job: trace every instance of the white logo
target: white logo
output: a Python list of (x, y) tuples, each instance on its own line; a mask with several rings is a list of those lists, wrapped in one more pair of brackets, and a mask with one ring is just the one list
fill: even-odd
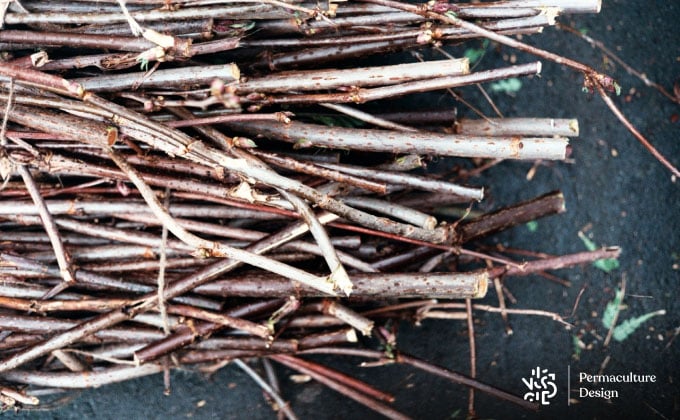
[(521, 379), (529, 390), (523, 397), (525, 400), (533, 402), (540, 402), (541, 405), (550, 405), (549, 399), (553, 398), (557, 393), (557, 388), (554, 382), (555, 380), (555, 373), (548, 373), (548, 369), (541, 369), (539, 366), (534, 369), (532, 369), (531, 376), (527, 381), (526, 377)]

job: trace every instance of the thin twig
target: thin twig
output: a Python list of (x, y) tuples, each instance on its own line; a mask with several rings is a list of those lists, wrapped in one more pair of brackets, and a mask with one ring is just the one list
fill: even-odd
[[(465, 300), (467, 317), (468, 335), (470, 354), (470, 377), (474, 380), (476, 377), (476, 347), (475, 343), (474, 320), (472, 312), (472, 302), (469, 298)], [(472, 418), (476, 417), (474, 405), (475, 397), (474, 388), (469, 388), (468, 411), (468, 416)]]
[[(161, 235), (161, 243), (159, 261), (159, 266), (157, 279), (158, 289), (158, 308), (163, 321), (163, 328), (166, 334), (169, 334), (171, 330), (168, 319), (166, 303), (163, 297), (166, 285), (165, 274), (167, 262), (167, 248), (168, 230), (166, 225), (163, 225)], [(169, 211), (170, 203), (170, 189), (166, 187), (165, 194), (165, 202), (164, 204), (166, 211)]]
[(309, 274), (304, 271), (256, 254), (202, 239), (192, 234), (178, 224), (170, 214), (164, 210), (155, 194), (131, 166), (113, 149), (109, 149), (108, 153), (117, 166), (125, 172), (140, 192), (156, 217), (163, 222), (174, 235), (184, 242), (194, 247), (199, 255), (227, 257), (246, 262), (269, 271), (275, 272), (284, 276), (301, 282), (330, 295), (335, 295), (332, 285), (324, 279)]
[(245, 363), (239, 359), (234, 359), (233, 362), (261, 387), (264, 392), (274, 399), (277, 404), (279, 410), (290, 420), (296, 420), (297, 417), (292, 410), (289, 405), (265, 380)]
[(25, 165), (18, 165), (17, 168), (30, 194), (37, 209), (53, 248), (62, 278), (65, 282), (56, 287), (46, 294), (42, 299), (49, 299), (62, 291), (67, 287), (75, 283), (74, 272), (70, 262), (70, 257), (63, 244), (63, 242), (57, 226), (45, 203), (33, 178), (29, 171)]

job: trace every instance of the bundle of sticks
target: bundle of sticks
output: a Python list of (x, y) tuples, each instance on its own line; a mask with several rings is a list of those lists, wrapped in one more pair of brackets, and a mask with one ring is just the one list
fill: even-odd
[[(361, 104), (372, 102), (389, 111), (395, 97), (539, 74), (540, 62), (472, 72), (467, 58), (420, 61), (396, 52), (440, 49), (443, 45), (490, 35), (537, 34), (559, 14), (599, 12), (599, 2), (517, 0), (464, 4), (433, 2), (417, 6), (385, 1), (329, 2), (265, 1), (236, 3), (204, 0), (54, 1), (5, 2), (0, 42), (4, 60), (0, 65), (0, 107), (3, 116), (0, 153), (0, 400), (5, 407), (38, 404), (38, 396), (70, 388), (93, 387), (188, 366), (211, 371), (232, 361), (250, 373), (290, 419), (295, 416), (277, 391), (241, 360), (255, 358), (274, 361), (305, 374), (387, 416), (400, 418), (387, 393), (303, 357), (312, 353), (357, 356), (385, 363), (403, 363), (533, 409), (536, 405), (471, 377), (398, 352), (385, 320), (439, 318), (468, 319), (474, 309), (510, 314), (514, 309), (470, 303), (485, 296), (490, 283), (502, 294), (503, 277), (531, 274), (618, 256), (618, 248), (522, 261), (477, 246), (477, 239), (566, 209), (559, 191), (482, 214), (471, 208), (485, 197), (482, 185), (470, 185), (473, 175), (505, 159), (564, 160), (568, 153), (568, 138), (578, 135), (577, 120), (542, 118), (456, 119), (453, 111), (368, 112)], [(428, 173), (424, 166), (430, 157), (472, 157), (447, 174)], [(374, 350), (357, 348), (357, 333), (374, 338)]]

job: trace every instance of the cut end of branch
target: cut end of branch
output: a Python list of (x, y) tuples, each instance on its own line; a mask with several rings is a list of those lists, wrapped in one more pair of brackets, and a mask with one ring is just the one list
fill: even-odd
[(484, 298), (486, 295), (488, 290), (489, 274), (488, 270), (483, 272), (479, 273), (473, 295), (471, 298), (475, 299)]
[(598, 0), (594, 3), (596, 3), (596, 7), (594, 11), (595, 13), (599, 13), (601, 11), (601, 7), (602, 3), (601, 0)]
[(621, 252), (621, 248), (617, 246), (610, 246), (603, 249), (605, 250), (603, 251), (612, 253), (611, 257), (608, 258), (619, 258)]
[(557, 16), (560, 14), (561, 10), (560, 8), (554, 7), (543, 7), (545, 8), (541, 8), (541, 12), (540, 13), (545, 16), (547, 20), (549, 25), (555, 25)]
[(470, 63), (468, 57), (464, 57), (458, 60), (460, 67), (461, 74), (469, 74), (470, 72)]
[(229, 76), (234, 80), (240, 80), (241, 75), (239, 67), (235, 63), (231, 63), (229, 66), (230, 71), (229, 72)]
[(354, 286), (347, 273), (345, 269), (342, 265), (338, 265), (329, 277), (329, 281), (332, 281), (333, 287), (340, 290), (348, 297), (349, 297), (354, 287)]

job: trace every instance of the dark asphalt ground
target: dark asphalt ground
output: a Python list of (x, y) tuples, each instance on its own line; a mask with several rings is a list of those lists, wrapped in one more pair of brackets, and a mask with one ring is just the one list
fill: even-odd
[[(680, 339), (669, 344), (680, 324), (678, 290), (680, 255), (680, 181), (672, 182), (670, 173), (654, 160), (617, 121), (599, 98), (581, 92), (581, 75), (544, 61), (543, 77), (526, 81), (516, 98), (494, 93), (494, 99), (506, 116), (575, 117), (580, 121), (581, 136), (573, 140), (573, 164), (558, 163), (540, 166), (531, 182), (524, 179), (532, 164), (506, 162), (471, 183), (491, 186), (486, 206), (500, 207), (559, 188), (565, 193), (568, 213), (539, 221), (535, 233), (523, 225), (493, 239), (506, 245), (554, 254), (582, 251), (584, 247), (576, 233), (585, 226), (597, 244), (622, 246), (621, 268), (609, 274), (588, 266), (556, 273), (574, 284), (568, 289), (539, 277), (509, 278), (506, 285), (519, 301), (511, 307), (542, 309), (568, 315), (582, 285), (588, 285), (572, 323), (577, 327), (571, 331), (547, 318), (511, 316), (512, 336), (506, 336), (500, 316), (479, 314), (477, 318), (478, 379), (520, 395), (526, 391), (522, 382), (536, 365), (554, 372), (559, 394), (537, 415), (478, 393), (476, 410), (480, 418), (654, 418), (665, 419), (680, 418)], [(174, 373), (172, 396), (163, 396), (162, 377), (146, 378), (83, 393), (72, 402), (53, 411), (25, 412), (16, 418), (151, 418), (275, 418), (256, 386), (234, 367), (227, 367), (209, 379), (187, 372)], [(670, 90), (680, 75), (679, 27), (680, 1), (619, 1), (605, 0), (600, 15), (569, 16), (560, 20), (603, 42), (626, 62)], [(634, 124), (675, 164), (680, 166), (680, 122), (673, 122), (680, 113), (680, 108), (577, 38), (553, 28), (527, 42), (585, 62), (617, 78), (624, 92), (615, 101)], [(416, 418), (464, 418), (467, 404), (466, 388), (399, 366), (359, 370), (350, 360), (324, 359), (330, 364), (396, 395), (395, 407)], [(399, 345), (400, 349), (463, 373), (469, 370), (466, 326), (460, 321), (427, 321), (420, 327), (403, 325)], [(373, 413), (316, 383), (294, 384), (282, 373), (284, 392), (300, 418), (378, 417)], [(607, 332), (600, 322), (604, 308), (624, 275), (627, 279), (626, 309), (621, 313), (620, 321), (664, 308), (668, 314), (651, 319), (625, 341), (613, 343), (605, 350), (601, 340)], [(578, 398), (578, 373), (597, 374), (605, 358), (610, 358), (603, 373), (657, 375), (656, 384), (603, 386), (619, 391), (619, 399)], [(513, 51), (503, 48), (488, 53), (480, 66), (491, 69)], [(567, 366), (571, 366), (572, 397), (581, 400), (567, 407)], [(576, 333), (587, 346), (576, 360), (572, 338)], [(491, 290), (484, 303), (496, 304), (495, 294)], [(531, 58), (517, 53), (517, 62), (528, 62)]]

